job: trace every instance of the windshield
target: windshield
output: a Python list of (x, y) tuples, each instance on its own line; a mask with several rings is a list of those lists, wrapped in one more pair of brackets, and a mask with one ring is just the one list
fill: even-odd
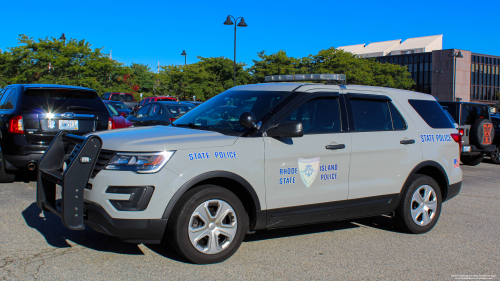
[(211, 130), (233, 135), (242, 133), (248, 129), (241, 126), (239, 122), (240, 115), (245, 112), (251, 112), (255, 115), (258, 122), (272, 109), (277, 105), (286, 97), (291, 94), (290, 92), (264, 91), (242, 91), (230, 90), (216, 96), (191, 110), (173, 123), (174, 126), (179, 126), (202, 127)]

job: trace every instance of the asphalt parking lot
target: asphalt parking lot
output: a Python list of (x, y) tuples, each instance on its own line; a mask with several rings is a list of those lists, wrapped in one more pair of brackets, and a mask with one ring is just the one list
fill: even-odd
[(71, 231), (64, 228), (59, 218), (49, 213), (44, 215), (35, 205), (35, 183), (0, 184), (0, 278), (8, 280), (29, 279), (77, 279), (108, 280), (112, 279), (173, 280), (230, 280), (237, 279), (254, 280), (258, 279), (305, 280), (464, 280), (456, 278), (489, 278), (486, 280), (500, 280), (500, 165), (485, 162), (476, 167), (463, 166), (464, 182), (460, 195), (444, 204), (439, 222), (431, 232), (421, 235), (412, 235), (399, 232), (394, 228), (390, 218), (382, 216), (377, 217), (258, 232), (247, 236), (244, 243), (232, 258), (225, 262), (213, 265), (191, 265), (178, 256), (167, 246), (158, 245), (128, 244), (89, 229), (83, 231)]

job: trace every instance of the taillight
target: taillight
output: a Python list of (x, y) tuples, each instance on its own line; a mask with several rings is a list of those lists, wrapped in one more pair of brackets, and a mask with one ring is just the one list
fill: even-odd
[(172, 122), (176, 120), (178, 118), (169, 118), (169, 121)]
[(16, 134), (24, 134), (24, 127), (23, 120), (22, 116), (16, 116), (11, 119), (10, 119), (8, 131), (11, 133)]
[(459, 133), (455, 133), (451, 134), (451, 136), (455, 142), (459, 144), (459, 153), (461, 153), (462, 149), (462, 141), (463, 129), (461, 129), (460, 128)]
[(126, 118), (127, 117), (127, 113), (123, 112), (121, 112), (120, 115)]
[(108, 125), (108, 130), (110, 130), (115, 129), (115, 125), (114, 120), (110, 117), (109, 116)]
[(464, 134), (464, 129), (459, 129), (459, 133), (463, 138)]

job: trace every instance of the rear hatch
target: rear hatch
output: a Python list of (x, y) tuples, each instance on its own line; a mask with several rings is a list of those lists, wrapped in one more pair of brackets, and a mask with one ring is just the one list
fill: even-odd
[(92, 91), (67, 89), (28, 89), (23, 93), (22, 100), (22, 105), (25, 135), (27, 140), (30, 144), (48, 145), (60, 130), (68, 130), (73, 134), (82, 135), (91, 132), (107, 129), (110, 115), (102, 101), (99, 97), (96, 92)]

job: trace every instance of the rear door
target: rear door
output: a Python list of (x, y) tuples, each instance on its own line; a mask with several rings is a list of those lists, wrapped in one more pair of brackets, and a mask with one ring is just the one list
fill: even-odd
[[(373, 93), (349, 91), (347, 103), (349, 109), (350, 125), (352, 136), (352, 150), (349, 179), (349, 199), (360, 199), (357, 208), (370, 208), (377, 212), (377, 207), (384, 208), (391, 202), (390, 196), (396, 196), (401, 190), (407, 177), (413, 168), (422, 161), (422, 153), (418, 135), (414, 125), (409, 117), (404, 118), (403, 111), (399, 111), (390, 98), (382, 93)], [(354, 215), (358, 210), (348, 210), (350, 216)], [(379, 197), (384, 195), (391, 195), (388, 197)], [(365, 209), (363, 212), (369, 211)]]
[(50, 144), (56, 134), (61, 130), (68, 130), (74, 134), (81, 135), (100, 130), (106, 130), (109, 117), (109, 113), (100, 97), (93, 91), (61, 89), (28, 89), (22, 94), (22, 108), (25, 131), (27, 141), (31, 144)]

